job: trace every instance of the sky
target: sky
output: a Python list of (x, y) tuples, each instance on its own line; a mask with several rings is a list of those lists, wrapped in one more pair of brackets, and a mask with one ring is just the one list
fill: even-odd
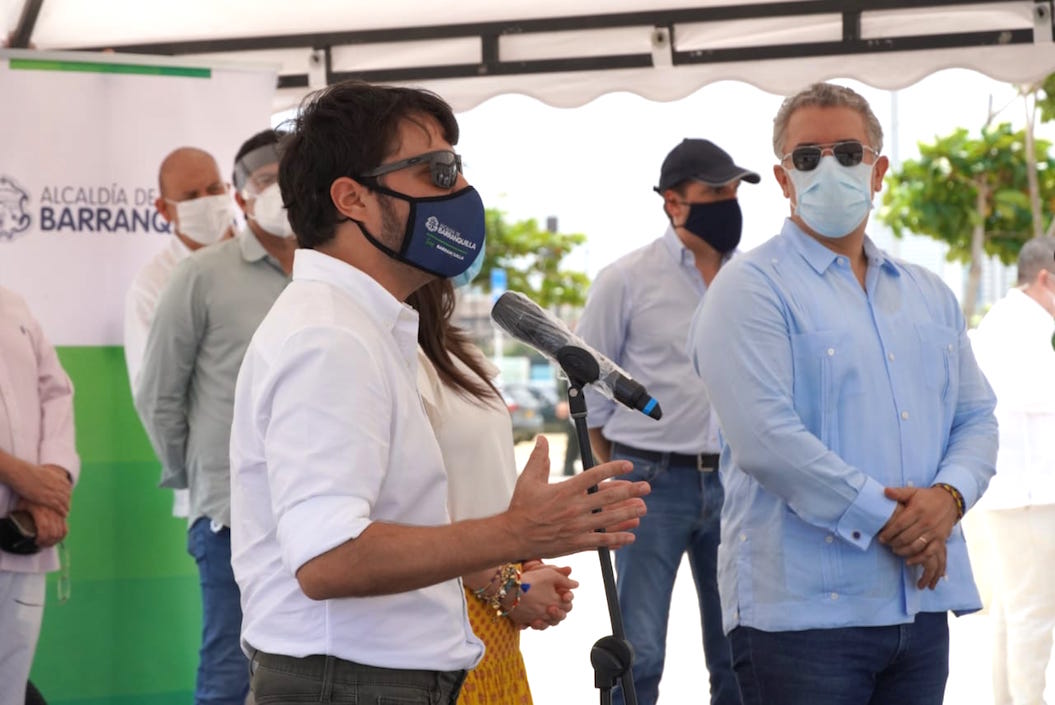
[[(462, 136), (457, 149), (463, 154), (467, 179), (480, 191), (486, 205), (504, 210), (513, 219), (557, 217), (560, 231), (586, 233), (587, 244), (567, 259), (568, 266), (593, 275), (606, 264), (661, 235), (666, 225), (659, 196), (653, 192), (664, 156), (685, 137), (708, 138), (725, 149), (738, 164), (763, 176), (759, 185), (744, 184), (739, 191), (744, 218), (743, 250), (753, 248), (778, 232), (788, 207), (773, 176), (772, 121), (782, 99), (745, 83), (728, 81), (708, 85), (679, 102), (657, 103), (628, 93), (608, 94), (580, 108), (559, 109), (522, 95), (501, 95), (458, 115)], [(858, 91), (869, 101), (885, 132), (884, 153), (895, 163), (918, 156), (918, 142), (930, 142), (962, 126), (977, 135), (992, 106), (1006, 107), (996, 119), (1023, 126), (1026, 112), (1013, 87), (968, 70), (952, 69), (938, 72), (901, 91), (878, 90), (851, 80), (834, 80)], [(898, 255), (938, 269), (942, 255), (937, 245), (895, 243), (881, 233), (875, 239)], [(1055, 140), (1055, 130), (1051, 124), (1039, 128), (1038, 135)]]

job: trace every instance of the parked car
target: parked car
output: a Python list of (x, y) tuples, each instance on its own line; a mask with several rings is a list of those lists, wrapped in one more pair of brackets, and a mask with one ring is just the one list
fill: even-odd
[(524, 385), (514, 384), (504, 384), (499, 389), (506, 403), (512, 419), (514, 443), (530, 441), (543, 430), (544, 421), (537, 398)]
[(533, 383), (510, 382), (503, 386), (515, 393), (519, 399), (529, 396), (535, 400), (538, 412), (541, 416), (545, 430), (551, 430), (557, 423), (556, 406), (558, 402), (556, 390), (553, 386), (548, 387)]

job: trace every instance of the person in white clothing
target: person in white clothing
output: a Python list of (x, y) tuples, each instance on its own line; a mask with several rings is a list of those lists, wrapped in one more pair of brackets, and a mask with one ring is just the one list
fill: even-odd
[[(461, 174), (460, 159), (453, 151), (459, 128), (450, 108), (439, 96), (420, 90), (346, 81), (315, 94), (302, 109), (280, 165), (281, 192), (298, 242), (291, 281), (259, 326), (247, 350), (236, 385), (231, 440), (231, 561), (242, 596), (242, 644), (250, 659), (251, 684), (256, 701), (276, 704), (312, 701), (455, 703), (465, 671), (479, 663), (484, 648), (469, 626), (460, 576), (533, 557), (551, 557), (597, 547), (626, 545), (643, 512), (647, 483), (603, 482), (630, 469), (627, 462), (606, 463), (555, 486), (548, 483), (548, 447), (540, 440), (515, 486), (508, 508), (490, 517), (449, 523), (446, 469), (417, 388), (417, 313), (403, 302), (428, 281), (462, 275), (485, 240), (483, 203)], [(513, 575), (503, 576), (498, 605), (516, 587)]]
[(977, 360), (997, 396), (996, 414), (999, 425), (998, 468), (982, 501), (996, 564), (992, 613), (994, 620), (993, 683), (996, 705), (1042, 705), (1055, 628), (1055, 592), (1051, 587), (1052, 566), (1055, 562), (1055, 347), (1055, 237), (1032, 238), (1021, 248), (1018, 261), (1018, 284), (989, 310), (971, 337)]
[[(72, 490), (80, 474), (80, 461), (76, 451), (73, 409), (73, 387), (54, 350), (21, 297), (0, 286), (0, 705), (22, 705), (26, 700), (26, 687), (41, 627), (45, 598), (45, 574), (60, 568), (56, 545), (66, 537)], [(23, 540), (26, 533), (14, 531), (16, 527), (28, 528), (35, 523), (35, 539)]]
[[(209, 153), (195, 147), (181, 147), (168, 154), (162, 162), (158, 174), (159, 196), (155, 202), (156, 209), (170, 225), (172, 236), (165, 247), (137, 273), (125, 297), (124, 334), (124, 354), (131, 389), (134, 395), (139, 382), (146, 342), (160, 296), (177, 265), (194, 251), (232, 235), (233, 209), (226, 185), (215, 160)], [(173, 516), (186, 517), (188, 513), (188, 490), (174, 490)], [(208, 217), (210, 213), (221, 214), (216, 218)], [(180, 225), (181, 211), (184, 224)]]
[[(419, 313), (418, 387), (447, 469), (449, 510), (452, 521), (483, 518), (499, 513), (509, 504), (516, 480), (512, 423), (507, 406), (492, 382), (500, 370), (488, 362), (463, 330), (450, 323), (456, 300), (452, 280), (436, 279), (413, 293), (407, 302)], [(569, 578), (571, 567), (558, 567), (535, 561), (494, 566), (462, 576), (473, 632), (485, 643), (484, 659), (467, 675), (458, 705), (481, 705), (498, 702), (531, 704), (531, 695), (520, 647), (519, 630), (526, 627), (542, 630), (560, 623), (570, 611), (576, 581)], [(498, 596), (503, 574), (513, 575), (513, 588), (502, 597)]]

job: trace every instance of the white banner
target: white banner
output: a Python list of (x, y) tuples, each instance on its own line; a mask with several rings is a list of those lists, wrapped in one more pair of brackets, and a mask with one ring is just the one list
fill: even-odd
[(138, 270), (169, 241), (168, 226), (155, 210), (158, 166), (174, 148), (193, 145), (212, 154), (228, 180), (237, 148), (253, 134), (268, 127), (276, 83), (275, 70), (199, 66), (173, 60), (121, 55), (0, 51), (0, 284), (24, 296), (54, 345), (122, 345), (123, 297)]

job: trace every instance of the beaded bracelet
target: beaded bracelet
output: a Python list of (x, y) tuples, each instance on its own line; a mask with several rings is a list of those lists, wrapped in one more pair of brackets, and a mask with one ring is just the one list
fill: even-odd
[[(500, 567), (487, 585), (472, 592), (474, 596), (494, 611), (496, 618), (508, 616), (519, 604), (522, 596), (521, 579), (521, 572), (518, 565), (510, 563)], [(508, 608), (504, 608), (502, 603), (511, 593), (513, 597), (513, 603)], [(492, 592), (490, 591), (497, 585), (497, 589)]]
[(935, 483), (934, 487), (938, 487), (949, 493), (953, 498), (956, 504), (957, 510), (957, 520), (962, 519), (965, 513), (965, 504), (962, 494), (954, 487), (946, 483)]

